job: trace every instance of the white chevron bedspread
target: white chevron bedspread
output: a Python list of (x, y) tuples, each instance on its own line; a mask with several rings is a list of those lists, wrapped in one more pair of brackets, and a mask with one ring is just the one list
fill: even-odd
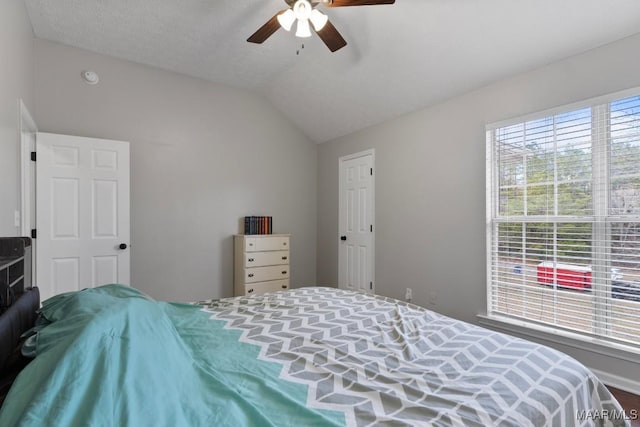
[(522, 426), (556, 426), (627, 425), (626, 416), (604, 385), (583, 365), (567, 355), (547, 347), (449, 318), (423, 308), (390, 298), (329, 288), (310, 287), (270, 294), (225, 299), (204, 305), (212, 319), (226, 322), (225, 328), (243, 331), (240, 340), (260, 347), (260, 359), (282, 364), (280, 378), (308, 386), (307, 407), (344, 412), (347, 425)]

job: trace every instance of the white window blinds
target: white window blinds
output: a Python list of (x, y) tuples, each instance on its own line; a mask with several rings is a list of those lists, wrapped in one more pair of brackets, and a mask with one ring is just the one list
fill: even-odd
[(640, 348), (640, 96), (626, 96), (607, 102), (599, 102), (579, 108), (569, 108), (535, 118), (487, 127), (487, 163), (488, 315), (512, 317), (532, 324), (539, 324)]

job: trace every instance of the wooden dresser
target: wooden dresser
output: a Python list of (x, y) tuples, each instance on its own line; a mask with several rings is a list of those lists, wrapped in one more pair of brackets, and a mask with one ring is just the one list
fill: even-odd
[(282, 290), (290, 288), (290, 234), (273, 234), (269, 235), (234, 235), (234, 292), (235, 296), (251, 295)]

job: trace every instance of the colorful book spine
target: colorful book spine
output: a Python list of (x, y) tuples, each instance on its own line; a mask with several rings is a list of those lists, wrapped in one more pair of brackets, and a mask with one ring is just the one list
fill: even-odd
[(248, 235), (263, 234), (272, 234), (273, 230), (273, 220), (271, 216), (245, 216), (244, 219), (244, 234)]

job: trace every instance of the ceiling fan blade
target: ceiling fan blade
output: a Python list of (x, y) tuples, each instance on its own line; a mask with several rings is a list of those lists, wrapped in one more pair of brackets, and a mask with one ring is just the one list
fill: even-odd
[(248, 42), (260, 44), (266, 40), (281, 27), (276, 17), (285, 11), (284, 10), (279, 12), (275, 15), (269, 20), (253, 34), (247, 39)]
[(327, 7), (337, 7), (358, 6), (375, 5), (394, 4), (396, 0), (333, 0), (323, 4)]
[(338, 31), (333, 25), (330, 21), (327, 21), (324, 27), (319, 31), (315, 31), (332, 53), (336, 51), (347, 45), (347, 43)]

